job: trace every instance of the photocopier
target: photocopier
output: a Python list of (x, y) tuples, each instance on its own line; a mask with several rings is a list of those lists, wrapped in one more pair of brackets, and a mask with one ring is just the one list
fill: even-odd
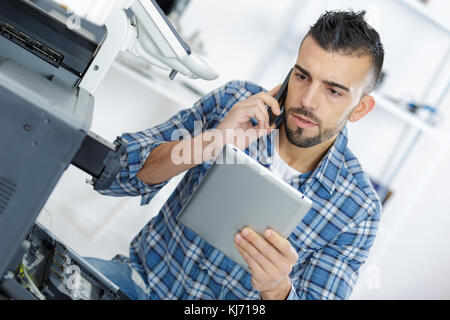
[(73, 165), (92, 176), (90, 183), (95, 190), (108, 187), (119, 173), (121, 156), (126, 150), (126, 142), (118, 138), (112, 143), (90, 131), (96, 90), (119, 53), (126, 52), (168, 71), (168, 76), (172, 79), (179, 73), (190, 78), (212, 80), (219, 75), (186, 44), (154, 0), (0, 0), (0, 299), (97, 299), (104, 300), (129, 298), (115, 285), (75, 252), (36, 221), (48, 198), (60, 178), (69, 165)]

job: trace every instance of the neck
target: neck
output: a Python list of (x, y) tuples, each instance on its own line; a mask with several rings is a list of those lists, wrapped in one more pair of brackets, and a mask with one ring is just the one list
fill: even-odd
[(284, 126), (284, 122), (280, 127), (279, 132), (279, 143), (278, 152), (281, 158), (291, 167), (298, 171), (304, 173), (309, 172), (314, 170), (325, 155), (336, 139), (338, 135), (318, 145), (308, 148), (301, 148), (294, 145), (288, 140)]

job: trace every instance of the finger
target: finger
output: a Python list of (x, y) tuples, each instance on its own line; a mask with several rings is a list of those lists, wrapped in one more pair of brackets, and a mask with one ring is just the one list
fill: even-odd
[(259, 264), (250, 256), (248, 252), (246, 252), (244, 248), (242, 248), (235, 240), (235, 245), (238, 250), (248, 265), (251, 273), (255, 278), (262, 278), (265, 274), (265, 272)]
[(262, 109), (261, 106), (258, 106), (258, 103), (254, 104), (245, 108), (245, 111), (246, 115), (249, 119), (253, 117), (254, 118), (258, 121), (258, 125), (256, 125), (260, 128), (264, 128), (269, 127), (269, 119), (267, 111), (265, 113)]
[(264, 104), (268, 106), (272, 111), (277, 116), (281, 114), (281, 108), (278, 101), (272, 96), (267, 94), (265, 94), (260, 96), (260, 98), (263, 100)]
[(246, 239), (241, 233), (238, 233), (235, 238), (237, 245), (245, 251), (255, 262), (263, 271), (269, 275), (272, 275), (276, 273), (276, 269), (273, 265), (271, 261), (269, 260), (262, 254), (249, 242)]
[(248, 242), (254, 247), (268, 260), (276, 267), (286, 264), (289, 262), (274, 246), (263, 237), (254, 231), (249, 228), (244, 228), (241, 233)]
[(268, 111), (266, 106), (263, 101), (264, 100), (258, 100), (257, 103), (257, 105), (261, 111), (264, 116), (265, 120), (263, 124), (263, 126), (259, 126), (260, 128), (267, 129), (269, 128), (269, 123), (270, 119)]
[(280, 235), (274, 231), (270, 229), (267, 229), (264, 234), (264, 236), (270, 244), (272, 244), (282, 255), (288, 259), (288, 261), (295, 262), (298, 260), (298, 255), (295, 249), (288, 240)]
[(248, 99), (249, 103), (251, 101), (258, 100), (262, 100), (265, 110), (266, 108), (266, 111), (268, 106), (274, 114), (278, 116), (281, 114), (281, 108), (277, 99), (275, 99), (273, 94), (272, 96), (271, 92), (276, 89), (275, 95), (278, 91), (279, 87), (278, 85), (277, 87), (268, 92), (260, 92), (260, 93), (253, 96)]

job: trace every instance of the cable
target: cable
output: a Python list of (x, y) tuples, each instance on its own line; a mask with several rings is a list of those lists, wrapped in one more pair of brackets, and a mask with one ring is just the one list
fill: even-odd
[(29, 289), (31, 293), (32, 293), (38, 298), (41, 300), (46, 300), (46, 298), (40, 291), (32, 279), (23, 263), (22, 259), (22, 263), (20, 266), (18, 276), (25, 288)]

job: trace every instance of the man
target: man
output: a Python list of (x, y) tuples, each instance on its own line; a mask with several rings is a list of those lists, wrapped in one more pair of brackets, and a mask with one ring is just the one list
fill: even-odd
[[(112, 186), (100, 193), (115, 196), (142, 195), (141, 205), (146, 205), (171, 177), (188, 170), (185, 176), (156, 217), (145, 226), (131, 243), (129, 258), (118, 256), (111, 261), (88, 259), (133, 298), (140, 299), (344, 299), (349, 297), (358, 275), (359, 268), (363, 264), (374, 241), (381, 213), (381, 203), (368, 178), (347, 145), (347, 122), (359, 121), (372, 111), (376, 102), (369, 94), (375, 87), (383, 65), (384, 51), (378, 33), (364, 21), (365, 12), (351, 12), (328, 12), (321, 16), (302, 41), (294, 68), (290, 77), (284, 106), (280, 106), (274, 97), (280, 86), (269, 91), (248, 82), (233, 81), (200, 99), (191, 109), (183, 110), (165, 123), (141, 132), (124, 134), (123, 138), (129, 143), (127, 153), (122, 159), (122, 168)], [(176, 216), (210, 166), (211, 161), (226, 143), (234, 143), (243, 136), (245, 141), (244, 147), (246, 151), (312, 200), (312, 208), (287, 240), (270, 229), (261, 235), (248, 228), (241, 230), (233, 241), (249, 265), (248, 272), (177, 221)], [(261, 139), (266, 139), (267, 152), (254, 154), (248, 150)], [(192, 135), (198, 125), (202, 126), (195, 136), (181, 140), (174, 138), (174, 131), (182, 129)], [(274, 129), (278, 129), (279, 145), (273, 149), (268, 147), (273, 144)], [(268, 107), (277, 117), (274, 124), (269, 126)], [(175, 161), (175, 155), (186, 156), (193, 161)], [(258, 136), (248, 134), (252, 129)]]

